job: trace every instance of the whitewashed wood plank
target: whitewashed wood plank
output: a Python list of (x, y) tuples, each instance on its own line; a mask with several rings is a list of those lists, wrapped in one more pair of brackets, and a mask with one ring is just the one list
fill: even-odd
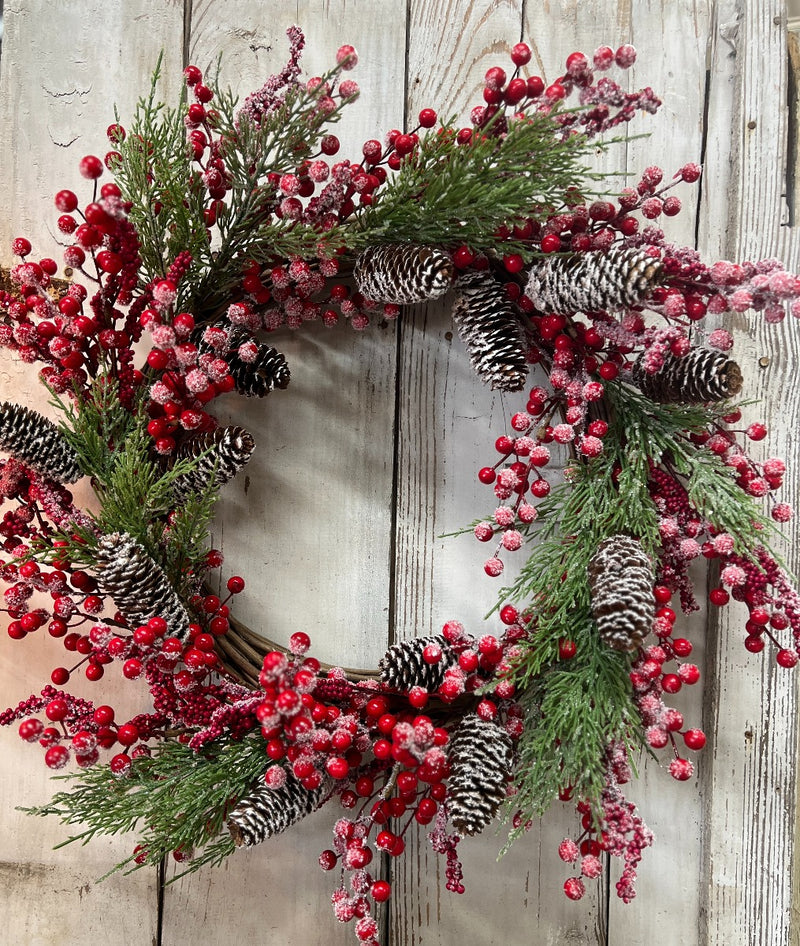
[[(703, 933), (708, 943), (755, 942), (774, 945), (798, 941), (791, 924), (797, 765), (797, 680), (775, 665), (771, 654), (755, 662), (742, 651), (744, 612), (742, 607), (722, 612), (713, 634), (718, 691), (711, 713), (713, 763), (707, 779), (706, 868), (708, 884)], [(786, 69), (785, 11), (782, 3), (756, 4), (720, 3), (711, 63), (712, 89), (721, 107), (710, 115), (709, 140), (724, 141), (729, 130), (729, 146), (709, 155), (719, 173), (720, 186), (708, 186), (709, 238), (718, 242), (721, 255), (730, 258), (755, 258), (776, 255), (796, 271), (800, 260), (797, 231), (780, 226), (785, 221)], [(744, 424), (759, 416), (771, 424), (771, 434), (761, 453), (784, 455), (789, 465), (798, 463), (798, 407), (796, 377), (800, 340), (797, 323), (792, 320), (775, 329), (753, 315), (736, 320), (737, 357), (750, 384), (745, 394), (761, 398), (761, 403), (748, 411)], [(797, 504), (797, 477), (788, 478), (784, 498)], [(798, 531), (796, 521), (786, 532), (796, 550)], [(714, 234), (714, 210), (725, 224)], [(788, 562), (797, 572), (798, 556), (793, 550)]]
[[(447, 619), (460, 619), (473, 634), (499, 631), (497, 618), (485, 624), (482, 617), (494, 603), (501, 585), (522, 564), (509, 555), (502, 581), (484, 576), (481, 564), (490, 552), (469, 534), (458, 538), (441, 538), (496, 508), (494, 493), (476, 481), (479, 467), (495, 462), (494, 437), (506, 431), (510, 416), (524, 405), (524, 397), (494, 394), (476, 379), (463, 347), (454, 330), (448, 301), (408, 310), (401, 325), (400, 430), (397, 555), (397, 637), (436, 634)], [(561, 839), (575, 827), (572, 806), (557, 806), (496, 864), (497, 856), (505, 841), (505, 828), (466, 840), (459, 846), (467, 891), (462, 897), (445, 891), (445, 863), (431, 850), (425, 831), (409, 832), (406, 854), (391, 864), (394, 893), (390, 906), (390, 943), (400, 946), (492, 941), (511, 943), (535, 942), (603, 943), (600, 887), (592, 889), (578, 912), (565, 898), (561, 889), (567, 873), (560, 871), (556, 850)], [(552, 5), (546, 33), (537, 35), (523, 24), (523, 5), (517, 3), (429, 2), (411, 4), (408, 115), (412, 124), (420, 108), (432, 105), (445, 117), (456, 112), (464, 122), (472, 105), (482, 102), (483, 75), (491, 65), (510, 67), (509, 50), (521, 39), (537, 42), (555, 75), (564, 60), (550, 49), (564, 29), (560, 14)]]
[[(221, 504), (217, 535), (227, 556), (226, 569), (243, 574), (249, 587), (235, 607), (238, 618), (273, 639), (284, 642), (300, 627), (311, 634), (316, 657), (350, 666), (375, 667), (388, 641), (396, 343), (394, 326), (374, 326), (359, 334), (345, 324), (332, 331), (314, 323), (295, 333), (280, 331), (268, 339), (286, 355), (292, 371), (291, 385), (258, 405), (229, 400), (229, 415), (253, 431), (258, 449), (243, 481), (232, 484)], [(304, 68), (310, 76), (331, 67), (338, 47), (348, 42), (359, 50), (360, 65), (349, 75), (361, 84), (362, 96), (335, 131), (343, 142), (338, 158), (360, 159), (362, 142), (403, 122), (405, 10), (396, 3), (303, 2), (266, 14), (263, 2), (194, 2), (189, 47), (190, 60), (205, 68), (222, 52), (222, 76), (243, 96), (286, 62), (285, 29), (296, 22), (307, 34)], [(207, 871), (179, 880), (167, 890), (164, 917), (164, 942), (199, 940), (210, 945), (258, 942), (265, 938), (301, 946), (317, 942), (349, 944), (354, 940), (353, 926), (336, 923), (329, 901), (339, 874), (325, 874), (317, 868), (318, 853), (331, 845), (331, 827), (337, 816), (335, 802), (303, 824), (249, 852), (236, 852), (220, 871)], [(203, 903), (203, 911), (191, 911), (192, 903)]]
[[(645, 852), (638, 873), (636, 901), (626, 906), (616, 896), (612, 885), (609, 903), (609, 942), (647, 942), (656, 938), (665, 943), (687, 946), (702, 942), (698, 923), (672, 924), (675, 916), (693, 917), (699, 913), (702, 888), (702, 802), (699, 779), (708, 753), (689, 753), (678, 738), (680, 752), (696, 764), (696, 776), (688, 782), (675, 782), (666, 770), (672, 755), (664, 749), (656, 759), (641, 757), (639, 777), (625, 789), (656, 837), (653, 846)], [(627, 148), (627, 169), (633, 186), (648, 165), (661, 166), (666, 183), (684, 163), (701, 161), (703, 149), (706, 50), (709, 25), (709, 5), (691, 1), (666, 3), (655, 0), (630, 4), (630, 33), (615, 37), (611, 43), (629, 41), (637, 48), (637, 61), (631, 72), (632, 87), (651, 86), (663, 102), (657, 114), (640, 116), (630, 125), (631, 133), (647, 135), (630, 141)], [(708, 616), (705, 598), (707, 591), (706, 568), (694, 568), (695, 593), (702, 609), (689, 616), (680, 615), (675, 634), (691, 640), (695, 647), (689, 660), (701, 668), (701, 682), (694, 687), (684, 687), (681, 693), (667, 701), (683, 713), (686, 728), (703, 727), (705, 701), (710, 697), (712, 679), (705, 666), (704, 646)], [(672, 242), (694, 247), (700, 187), (683, 184), (670, 191), (683, 201), (681, 214), (657, 221)], [(619, 866), (612, 866), (612, 884), (619, 876)]]
[[(226, 409), (254, 433), (258, 450), (247, 477), (227, 490), (220, 503), (217, 536), (228, 552), (225, 574), (240, 573), (249, 581), (248, 592), (237, 601), (237, 617), (254, 630), (284, 644), (299, 626), (311, 634), (315, 653), (325, 661), (373, 668), (385, 649), (389, 590), (387, 571), (390, 544), (395, 340), (391, 324), (356, 333), (345, 324), (332, 331), (316, 322), (295, 333), (283, 329), (269, 338), (287, 357), (293, 376), (289, 387), (256, 404), (230, 397)], [(300, 3), (280, 17), (265, 17), (263, 4), (241, 0), (231, 3), (194, 3), (189, 55), (203, 69), (211, 67), (222, 53), (222, 81), (242, 97), (284, 66), (289, 51), (284, 29), (296, 22), (306, 33), (307, 44), (302, 63), (309, 76), (331, 68), (337, 48), (347, 41), (363, 52), (359, 67), (350, 74), (365, 90), (336, 129), (343, 146), (335, 159), (359, 160), (363, 141), (383, 134), (402, 120), (402, 75), (404, 67), (404, 18), (394, 3), (372, 4), (367, 13), (348, 4)]]
[[(0, 265), (11, 264), (9, 239), (22, 234), (32, 239), (35, 254), (61, 259), (54, 233), (53, 193), (66, 186), (90, 199), (89, 185), (79, 176), (77, 166), (81, 155), (108, 151), (105, 129), (114, 119), (115, 101), (123, 114), (131, 112), (162, 47), (168, 50), (165, 61), (180, 70), (182, 9), (171, 4), (142, 1), (126, 4), (124, 10), (82, 0), (57, 5), (30, 0), (5, 3), (0, 87)], [(97, 879), (130, 854), (133, 838), (101, 839), (89, 846), (51, 850), (70, 833), (54, 819), (30, 819), (13, 806), (43, 804), (61, 784), (50, 781), (39, 747), (22, 744), (12, 726), (0, 734), (0, 864), (2, 871), (3, 940), (32, 946), (102, 940), (110, 945), (149, 946), (156, 936), (159, 894), (154, 870), (145, 870), (130, 878), (118, 874), (98, 885)], [(63, 661), (55, 642), (45, 632), (19, 643), (5, 637), (0, 644), (0, 691), (3, 705), (14, 705), (47, 682), (51, 668)], [(52, 416), (47, 394), (35, 379), (35, 368), (22, 366), (5, 353), (0, 371), (0, 398), (28, 404)], [(96, 685), (75, 682), (76, 693), (115, 705), (120, 713), (142, 711), (142, 693), (117, 693), (118, 682), (109, 678)], [(80, 485), (75, 489), (78, 502), (87, 501), (90, 491)]]

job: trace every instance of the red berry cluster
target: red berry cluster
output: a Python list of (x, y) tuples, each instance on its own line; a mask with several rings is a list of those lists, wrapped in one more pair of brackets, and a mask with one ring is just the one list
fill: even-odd
[[(588, 802), (582, 801), (575, 806), (580, 819), (582, 832), (576, 840), (566, 838), (559, 844), (558, 855), (563, 862), (580, 865), (580, 876), (569, 877), (564, 884), (565, 895), (572, 900), (580, 900), (587, 890), (583, 878), (596, 879), (603, 873), (602, 854), (607, 853), (621, 859), (624, 865), (621, 876), (616, 885), (617, 896), (628, 904), (635, 896), (636, 868), (640, 862), (643, 850), (653, 843), (653, 835), (638, 815), (635, 806), (626, 800), (620, 787), (631, 780), (632, 774), (628, 761), (627, 747), (616, 744), (610, 747), (607, 754), (606, 785), (601, 795), (599, 811), (594, 810)], [(563, 801), (569, 800), (569, 792), (561, 796)]]
[[(566, 135), (578, 131), (589, 138), (627, 122), (640, 110), (655, 112), (661, 104), (650, 88), (627, 93), (614, 81), (604, 76), (595, 84), (595, 71), (603, 72), (614, 66), (625, 71), (635, 63), (636, 53), (631, 45), (623, 45), (615, 52), (605, 45), (596, 49), (591, 65), (588, 57), (580, 52), (573, 52), (567, 57), (565, 73), (547, 86), (540, 76), (523, 77), (519, 71), (530, 62), (532, 54), (528, 44), (518, 43), (512, 48), (510, 56), (514, 69), (510, 78), (502, 67), (492, 67), (486, 72), (483, 93), (484, 105), (476, 106), (471, 113), (472, 124), (495, 134), (502, 134), (507, 127), (507, 111), (513, 110), (514, 118), (519, 119), (531, 111), (551, 113), (555, 110), (555, 119)], [(556, 111), (572, 94), (577, 96), (579, 109)]]
[[(98, 189), (97, 179), (103, 175), (103, 161), (89, 154), (80, 161), (80, 175), (94, 182), (92, 200), (81, 208), (77, 195), (71, 190), (60, 190), (55, 197), (55, 206), (61, 213), (57, 221), (57, 231), (75, 241), (64, 249), (65, 270), (72, 278), (66, 289), (52, 283), (59, 267), (53, 259), (27, 260), (33, 248), (27, 238), (15, 238), (11, 248), (24, 260), (10, 270), (16, 292), (0, 291), (0, 344), (13, 350), (27, 363), (43, 362), (42, 378), (59, 393), (81, 391), (103, 369), (119, 381), (120, 399), (130, 406), (134, 388), (141, 378), (133, 367), (132, 345), (141, 334), (133, 311), (140, 264), (138, 236), (127, 215), (129, 205), (123, 202), (119, 187), (111, 181)], [(77, 270), (94, 289), (89, 289), (73, 276)]]

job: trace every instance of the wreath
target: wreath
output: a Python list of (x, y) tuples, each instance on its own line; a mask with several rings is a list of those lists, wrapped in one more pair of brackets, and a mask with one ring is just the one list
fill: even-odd
[[(771, 324), (800, 314), (800, 280), (775, 260), (705, 263), (694, 250), (671, 243), (658, 223), (680, 212), (679, 187), (699, 180), (701, 167), (689, 163), (669, 178), (655, 165), (613, 197), (585, 164), (637, 115), (661, 105), (650, 88), (627, 93), (611, 76), (635, 62), (632, 46), (569, 55), (564, 74), (549, 86), (524, 72), (532, 53), (523, 42), (511, 48), (512, 71), (491, 67), (469, 127), (458, 127), (425, 107), (414, 130), (366, 141), (358, 161), (341, 159), (332, 126), (357, 95), (355, 50), (344, 45), (325, 76), (301, 78), (302, 31), (291, 27), (289, 63), (241, 104), (190, 65), (177, 108), (158, 99), (159, 69), (127, 128), (116, 122), (106, 131), (113, 150), (79, 162), (90, 199), (65, 189), (54, 195), (66, 269), (51, 259), (33, 260), (27, 238), (14, 239), (15, 264), (0, 291), (0, 343), (38, 371), (61, 417), (59, 425), (21, 404), (0, 405), (2, 562), (9, 637), (16, 641), (45, 628), (70, 656), (43, 689), (0, 715), (56, 769), (77, 764), (66, 789), (32, 812), (82, 826), (73, 840), (137, 829), (141, 841), (120, 868), (134, 869), (172, 855), (190, 872), (271, 837), (326, 803), (340, 808), (319, 866), (337, 873), (332, 908), (364, 944), (377, 944), (376, 906), (392, 896), (375, 854), (400, 857), (410, 825), (429, 825), (432, 848), (447, 859), (447, 889), (464, 892), (457, 845), (503, 814), (513, 840), (556, 799), (575, 801), (578, 826), (557, 852), (569, 867), (563, 891), (575, 901), (601, 872), (604, 853), (621, 858), (618, 897), (633, 899), (637, 865), (653, 837), (623, 791), (641, 751), (666, 753), (670, 776), (687, 781), (706, 735), (669, 704), (671, 696), (700, 678), (677, 614), (697, 609), (689, 568), (696, 558), (713, 562), (718, 580), (708, 596), (717, 608), (736, 600), (748, 606), (745, 647), (790, 668), (798, 662), (800, 599), (771, 544), (792, 510), (776, 497), (786, 469), (781, 459), (754, 460), (746, 444), (766, 437), (762, 422), (739, 429), (741, 378), (723, 316), (753, 310)], [(476, 637), (452, 619), (436, 635), (393, 643), (374, 672), (322, 666), (302, 630), (282, 649), (235, 621), (233, 601), (246, 587), (243, 578), (218, 579), (222, 556), (207, 539), (217, 494), (249, 461), (256, 443), (241, 425), (219, 426), (210, 405), (228, 392), (259, 398), (290, 384), (289, 365), (263, 334), (316, 321), (358, 329), (449, 293), (456, 328), (479, 381), (520, 396), (519, 408), (494, 442), (495, 460), (478, 471), (490, 511), (468, 528), (489, 548), (485, 572), (500, 577), (508, 557), (525, 549), (526, 560)], [(153, 707), (129, 719), (64, 689), (77, 673), (96, 681), (112, 668), (148, 687)], [(67, 486), (89, 476), (96, 511), (78, 509)], [(563, 477), (545, 475), (552, 457), (564, 459)]]

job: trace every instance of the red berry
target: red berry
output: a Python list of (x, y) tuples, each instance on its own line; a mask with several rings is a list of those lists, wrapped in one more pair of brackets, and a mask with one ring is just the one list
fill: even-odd
[(321, 852), (319, 856), (318, 863), (322, 870), (329, 871), (335, 868), (337, 861), (337, 856), (333, 850), (328, 849)]
[(51, 681), (56, 686), (64, 686), (69, 681), (70, 673), (68, 669), (63, 667), (56, 667), (51, 674)]
[(141, 737), (137, 726), (131, 723), (127, 723), (118, 728), (117, 737), (120, 743), (125, 746), (132, 745)]
[(437, 114), (432, 108), (424, 108), (419, 112), (418, 120), (421, 127), (428, 128), (432, 127), (436, 124), (437, 118)]
[(577, 901), (581, 899), (585, 893), (585, 886), (583, 882), (580, 878), (568, 878), (565, 882), (563, 888), (566, 895), (569, 899)]
[(97, 179), (103, 174), (103, 163), (100, 158), (93, 155), (87, 155), (82, 158), (79, 163), (79, 172), (84, 178), (91, 179)]
[(527, 94), (529, 98), (537, 98), (543, 94), (545, 86), (543, 79), (538, 76), (528, 77), (527, 84)]
[(575, 642), (570, 639), (561, 639), (559, 642), (559, 655), (560, 659), (565, 660), (571, 659), (576, 655), (577, 649)]
[(558, 252), (561, 248), (561, 241), (558, 235), (550, 233), (544, 236), (540, 244), (542, 252), (547, 253), (551, 253)]
[(765, 643), (762, 637), (755, 635), (748, 635), (744, 641), (744, 645), (747, 650), (752, 653), (759, 653), (764, 649)]
[(479, 471), (478, 476), (479, 481), (485, 485), (489, 485), (495, 481), (496, 477), (495, 470), (491, 467), (484, 467)]
[(515, 66), (522, 66), (528, 63), (531, 58), (531, 49), (526, 43), (518, 43), (511, 49), (511, 59)]
[(795, 651), (787, 649), (780, 649), (776, 656), (776, 661), (781, 667), (788, 668), (794, 667), (798, 662), (798, 656)]
[(723, 588), (715, 588), (710, 591), (709, 596), (711, 603), (717, 606), (724, 606), (730, 599), (729, 592)]
[(511, 605), (506, 605), (501, 608), (499, 616), (502, 623), (506, 625), (513, 625), (518, 621), (519, 614), (516, 608)]
[(69, 751), (66, 747), (59, 745), (49, 747), (45, 754), (45, 764), (52, 769), (61, 769), (66, 765), (69, 759)]
[(682, 687), (682, 679), (676, 674), (665, 674), (661, 679), (662, 687), (665, 692), (672, 694), (679, 692)]
[(693, 775), (694, 767), (690, 761), (685, 759), (677, 758), (670, 763), (669, 770), (671, 776), (676, 780), (683, 781), (690, 779)]
[(105, 705), (101, 705), (96, 708), (93, 714), (93, 721), (100, 726), (108, 726), (113, 722), (115, 715), (115, 711), (111, 706)]
[(349, 766), (345, 758), (337, 756), (331, 756), (326, 762), (326, 770), (331, 777), (338, 780), (346, 777), (349, 771)]
[(672, 641), (672, 647), (676, 656), (683, 657), (687, 657), (692, 652), (693, 646), (687, 639), (677, 638)]
[(41, 735), (44, 730), (44, 725), (39, 719), (26, 719), (20, 723), (19, 730), (20, 738), (28, 742), (35, 742)]
[(686, 731), (683, 735), (684, 741), (686, 745), (690, 750), (697, 751), (701, 750), (706, 744), (706, 737), (703, 731), (699, 729), (692, 729)]
[(122, 671), (126, 679), (133, 680), (139, 678), (143, 671), (143, 665), (141, 660), (135, 658), (131, 658), (124, 663)]
[(49, 720), (55, 722), (63, 720), (68, 715), (68, 705), (65, 699), (59, 697), (50, 701), (45, 708), (45, 714)]
[(391, 887), (389, 883), (382, 880), (380, 880), (373, 883), (370, 889), (371, 897), (377, 902), (385, 902), (390, 898), (391, 892)]
[(23, 237), (18, 237), (12, 241), (12, 251), (16, 256), (25, 257), (30, 254), (32, 247), (30, 241)]

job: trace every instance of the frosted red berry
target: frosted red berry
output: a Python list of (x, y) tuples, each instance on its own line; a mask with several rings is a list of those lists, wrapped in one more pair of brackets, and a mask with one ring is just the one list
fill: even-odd
[(99, 178), (103, 172), (103, 163), (101, 159), (94, 155), (87, 155), (82, 158), (79, 163), (79, 172), (83, 177), (91, 180)]

